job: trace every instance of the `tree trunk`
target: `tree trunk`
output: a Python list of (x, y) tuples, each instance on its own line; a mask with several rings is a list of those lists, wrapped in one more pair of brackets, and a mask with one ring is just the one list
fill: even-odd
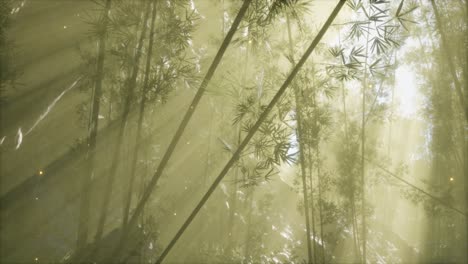
[(151, 24), (148, 47), (145, 72), (144, 81), (141, 97), (140, 107), (139, 111), (135, 143), (133, 153), (133, 155), (130, 166), (130, 177), (127, 192), (126, 198), (124, 202), (123, 217), (123, 228), (127, 228), (126, 227), (128, 220), (132, 198), (133, 188), (134, 183), (136, 175), (135, 171), (138, 158), (139, 154), (139, 149), (141, 137), (141, 133), (144, 116), (145, 109), (147, 97), (147, 93), (149, 88), (149, 81), (151, 66), (151, 61), (153, 52), (154, 30), (156, 15), (156, 0), (152, 0), (152, 13)]
[(134, 90), (136, 85), (136, 79), (138, 74), (140, 57), (141, 57), (142, 49), (147, 27), (147, 23), (150, 9), (150, 1), (148, 0), (147, 2), (144, 19), (142, 24), (143, 28), (137, 46), (136, 52), (133, 63), (132, 73), (126, 85), (126, 95), (122, 117), (122, 119), (118, 131), (116, 145), (110, 171), (107, 177), (106, 182), (100, 216), (96, 233), (95, 240), (99, 241), (103, 235), (104, 227), (106, 219), (114, 182), (116, 176), (118, 165), (120, 161), (120, 155), (125, 127), (126, 127), (134, 94)]
[(103, 14), (103, 19), (102, 21), (104, 29), (99, 38), (99, 48), (97, 62), (95, 86), (93, 92), (93, 99), (90, 125), (88, 133), (88, 137), (87, 141), (88, 145), (87, 158), (87, 172), (82, 177), (82, 188), (80, 198), (80, 204), (77, 246), (78, 250), (82, 249), (86, 244), (88, 239), (90, 206), (90, 196), (91, 184), (94, 173), (94, 167), (95, 151), (98, 126), (99, 119), (100, 103), (102, 95), (102, 83), (104, 75), (104, 66), (107, 29), (109, 21), (109, 14), (111, 7), (111, 0), (107, 0)]

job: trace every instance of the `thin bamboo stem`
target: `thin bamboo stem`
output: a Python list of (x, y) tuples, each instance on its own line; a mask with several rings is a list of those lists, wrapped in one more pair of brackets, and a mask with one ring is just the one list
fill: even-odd
[[(301, 176), (303, 189), (304, 209), (306, 229), (307, 245), (308, 258), (308, 262), (311, 263), (312, 259), (311, 235), (310, 231), (309, 206), (307, 190), (306, 176), (305, 153), (304, 155), (305, 145), (302, 125), (302, 110), (301, 105), (299, 99), (299, 92), (297, 84), (293, 82), (292, 84), (293, 86), (296, 109), (297, 128), (296, 132), (297, 136), (297, 140), (299, 143), (299, 151), (301, 172)], [(295, 63), (294, 58), (293, 45), (292, 41), (291, 28), (289, 14), (287, 14), (287, 27), (288, 31), (289, 47), (290, 57), (292, 58), (292, 62)], [(314, 253), (314, 262), (316, 262)]]
[(112, 0), (107, 0), (103, 14), (103, 26), (104, 30), (99, 37), (99, 48), (98, 53), (95, 85), (92, 96), (93, 100), (90, 125), (88, 137), (88, 150), (87, 155), (88, 165), (88, 171), (83, 177), (83, 181), (81, 190), (78, 233), (77, 246), (78, 250), (83, 248), (86, 244), (88, 239), (90, 200), (91, 181), (94, 174), (94, 168), (95, 150), (97, 138), (97, 134), (99, 119), (100, 103), (102, 95), (102, 84), (104, 72), (104, 65), (106, 44), (107, 30), (109, 22), (109, 12), (111, 8)]

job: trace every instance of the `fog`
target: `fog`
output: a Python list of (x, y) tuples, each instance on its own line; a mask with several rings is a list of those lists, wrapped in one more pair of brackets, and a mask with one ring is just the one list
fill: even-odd
[(229, 0), (1, 0), (0, 11), (0, 263), (468, 263), (468, 151), (467, 0)]

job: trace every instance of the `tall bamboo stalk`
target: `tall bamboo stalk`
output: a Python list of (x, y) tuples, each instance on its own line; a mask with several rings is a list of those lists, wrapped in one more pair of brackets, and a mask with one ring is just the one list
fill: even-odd
[(248, 132), (246, 136), (218, 176), (189, 216), (157, 260), (156, 263), (161, 263), (191, 223), (206, 202), (222, 180), (230, 169), (238, 159), (240, 155), (269, 114), (279, 100), (313, 51), (343, 6), (346, 2), (346, 0), (340, 0), (319, 32), (297, 64), (293, 69), (278, 91), (261, 114), (258, 119)]
[(322, 193), (321, 184), (322, 186), (321, 180), (320, 159), (320, 153), (318, 144), (317, 143), (316, 150), (316, 156), (317, 162), (316, 169), (317, 167), (318, 187), (318, 194), (319, 212), (319, 216), (320, 222), (319, 220), (320, 227), (321, 247), (322, 259), (322, 263), (326, 263), (325, 254), (325, 246), (324, 235), (323, 228), (324, 230), (323, 219), (323, 212), (322, 197)]
[[(233, 246), (234, 240), (234, 232), (233, 234), (235, 220), (234, 222), (234, 220), (235, 212), (237, 208), (237, 203), (238, 197), (237, 197), (239, 174), (239, 169), (237, 166), (234, 170), (234, 178), (231, 195), (231, 199), (229, 216), (228, 225), (228, 241), (226, 249), (227, 249), (229, 255), (230, 254)], [(240, 124), (242, 121), (240, 120), (238, 126), (237, 124), (236, 143), (238, 145), (240, 144), (241, 136), (241, 128)]]
[[(320, 166), (321, 168), (320, 159), (320, 152), (319, 148), (320, 136), (318, 131), (315, 145), (316, 165), (318, 182), (317, 187), (318, 185), (318, 203), (319, 207), (320, 231), (321, 243), (322, 263), (326, 263), (325, 258), (325, 251), (323, 228), (323, 218), (322, 201), (321, 178), (321, 173)], [(314, 104), (315, 112), (314, 110), (315, 120), (315, 124), (318, 130), (319, 123), (318, 122), (318, 105), (316, 97), (316, 88), (314, 83)]]
[[(297, 136), (297, 140), (299, 143), (299, 152), (300, 160), (301, 174), (304, 204), (304, 209), (306, 230), (307, 244), (308, 259), (308, 263), (311, 263), (313, 258), (312, 249), (311, 235), (310, 230), (309, 207), (306, 178), (306, 173), (305, 156), (304, 152), (305, 148), (302, 125), (302, 111), (299, 99), (299, 92), (297, 84), (293, 82), (292, 85), (293, 85), (294, 95), (296, 107), (296, 116), (297, 128), (296, 132)], [(292, 59), (293, 64), (295, 64), (291, 30), (290, 19), (289, 14), (287, 14), (287, 25), (289, 44), (289, 52)], [(316, 262), (315, 255), (314, 253), (314, 262)]]
[(226, 250), (230, 255), (233, 246), (234, 238), (234, 226), (235, 220), (234, 222), (235, 211), (237, 208), (237, 199), (238, 182), (237, 184), (238, 178), (238, 168), (236, 168), (234, 174), (234, 178), (231, 195), (231, 199), (228, 223), (228, 235), (227, 239), (228, 239)]
[[(351, 205), (350, 211), (352, 224), (353, 234), (354, 250), (354, 254), (355, 258), (361, 259), (359, 247), (359, 243), (358, 232), (356, 216), (355, 197), (355, 190), (353, 187), (350, 199)], [(343, 82), (341, 82), (342, 102), (343, 106), (344, 120), (344, 127), (346, 143), (345, 148), (349, 148), (350, 147), (346, 144), (349, 144), (350, 141), (348, 133), (347, 116), (346, 103), (346, 99), (345, 90)]]
[(312, 152), (310, 144), (308, 146), (307, 144), (308, 156), (309, 160), (308, 165), (310, 188), (310, 201), (311, 211), (310, 215), (311, 221), (311, 234), (314, 240), (312, 245), (313, 247), (313, 255), (314, 263), (317, 263), (317, 249), (316, 247), (317, 245), (315, 240), (316, 236), (315, 212), (314, 196), (313, 187), (314, 189), (313, 174), (313, 163)]
[[(232, 201), (231, 205), (228, 226), (228, 235), (229, 233), (227, 250), (230, 252), (232, 248), (233, 240), (232, 231), (234, 227), (234, 216), (237, 204), (237, 196), (239, 173), (239, 169), (237, 166), (234, 170), (234, 177), (232, 197), (231, 201)], [(249, 59), (249, 42), (248, 40), (246, 46), (245, 61), (242, 76), (242, 84), (241, 89), (239, 94), (239, 98), (243, 97), (242, 96), (243, 86), (245, 85), (247, 77), (246, 77)], [(241, 142), (242, 126), (241, 128), (242, 121), (242, 117), (237, 124), (236, 142), (236, 145), (239, 145)], [(249, 38), (249, 30), (246, 37)], [(224, 0), (223, 1), (223, 12), (224, 10)], [(224, 18), (223, 20), (223, 28), (224, 26)], [(224, 28), (223, 31), (224, 34)]]
[(146, 32), (151, 2), (147, 0), (145, 12), (142, 27), (142, 31), (137, 46), (134, 58), (131, 76), (126, 84), (126, 95), (122, 117), (118, 131), (116, 145), (111, 166), (109, 175), (107, 176), (103, 199), (95, 240), (99, 241), (103, 235), (104, 227), (106, 219), (113, 187), (113, 184), (115, 180), (118, 166), (120, 161), (120, 156), (124, 132), (126, 127), (130, 110), (134, 95), (134, 90), (136, 85), (136, 81), (139, 69), (139, 64)]
[(127, 192), (126, 198), (124, 203), (123, 216), (123, 227), (126, 228), (128, 220), (132, 197), (134, 181), (136, 176), (136, 166), (139, 154), (139, 149), (141, 138), (141, 133), (143, 122), (147, 98), (147, 94), (149, 89), (149, 82), (152, 56), (153, 52), (154, 36), (154, 31), (156, 15), (157, 8), (156, 7), (156, 0), (152, 0), (152, 13), (150, 31), (147, 56), (146, 61), (145, 73), (143, 87), (141, 94), (141, 99), (139, 112), (138, 119), (135, 143), (133, 152), (133, 156), (130, 167), (130, 177)]
[[(467, 135), (466, 129), (463, 136), (464, 142), (463, 154), (464, 168), (464, 173), (465, 177), (464, 181), (465, 203), (465, 211), (468, 215), (468, 144)], [(464, 73), (464, 77), (465, 83), (464, 81), (465, 102), (468, 102), (468, 63), (465, 63)], [(465, 220), (465, 234), (466, 256), (465, 261), (468, 261), (468, 216)], [(465, 58), (468, 62), (468, 32), (465, 32)], [(465, 27), (468, 31), (468, 1), (465, 1), (466, 6), (465, 11)]]
[[(350, 199), (351, 201), (351, 209), (350, 209), (352, 225), (353, 232), (354, 250), (354, 257), (360, 259), (361, 259), (359, 247), (359, 243), (357, 223), (356, 215), (355, 198), (355, 190), (353, 187)], [(346, 101), (346, 93), (343, 81), (340, 82), (341, 87), (342, 99), (343, 110), (344, 120), (344, 128), (346, 143), (345, 148), (349, 148), (348, 144), (349, 144), (350, 140), (349, 138), (348, 127)], [(341, 47), (341, 39), (339, 34), (339, 44)]]
[(245, 239), (244, 255), (244, 259), (248, 262), (248, 258), (250, 257), (251, 253), (251, 236), (252, 222), (253, 202), (254, 190), (252, 186), (248, 187), (247, 194), (246, 204), (247, 208), (247, 227)]
[(99, 46), (97, 62), (95, 84), (92, 97), (93, 97), (90, 126), (88, 133), (87, 169), (88, 169), (85, 175), (83, 175), (82, 186), (80, 198), (80, 204), (78, 233), (77, 246), (78, 249), (82, 249), (86, 244), (88, 239), (90, 200), (91, 183), (94, 173), (94, 165), (96, 141), (98, 128), (100, 105), (102, 94), (102, 83), (104, 76), (104, 65), (106, 44), (107, 30), (109, 22), (109, 14), (111, 7), (111, 0), (107, 0), (102, 15), (103, 30), (100, 34), (98, 42)]
[(366, 50), (364, 66), (364, 77), (362, 85), (362, 112), (361, 135), (361, 207), (362, 229), (362, 262), (365, 264), (367, 263), (367, 229), (365, 211), (365, 175), (365, 126), (366, 120), (365, 116), (366, 106), (365, 100), (366, 100), (367, 79), (368, 75), (367, 70), (369, 47), (370, 22), (367, 27), (366, 42)]

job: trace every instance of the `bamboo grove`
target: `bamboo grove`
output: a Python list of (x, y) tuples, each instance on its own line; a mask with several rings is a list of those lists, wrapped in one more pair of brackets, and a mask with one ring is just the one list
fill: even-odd
[(464, 0), (98, 0), (86, 1), (4, 0), (0, 2), (0, 105), (1, 109), (0, 144), (1, 177), (0, 262), (15, 263), (467, 263), (468, 259), (468, 161), (467, 157), (468, 93), (467, 59), (468, 1)]

